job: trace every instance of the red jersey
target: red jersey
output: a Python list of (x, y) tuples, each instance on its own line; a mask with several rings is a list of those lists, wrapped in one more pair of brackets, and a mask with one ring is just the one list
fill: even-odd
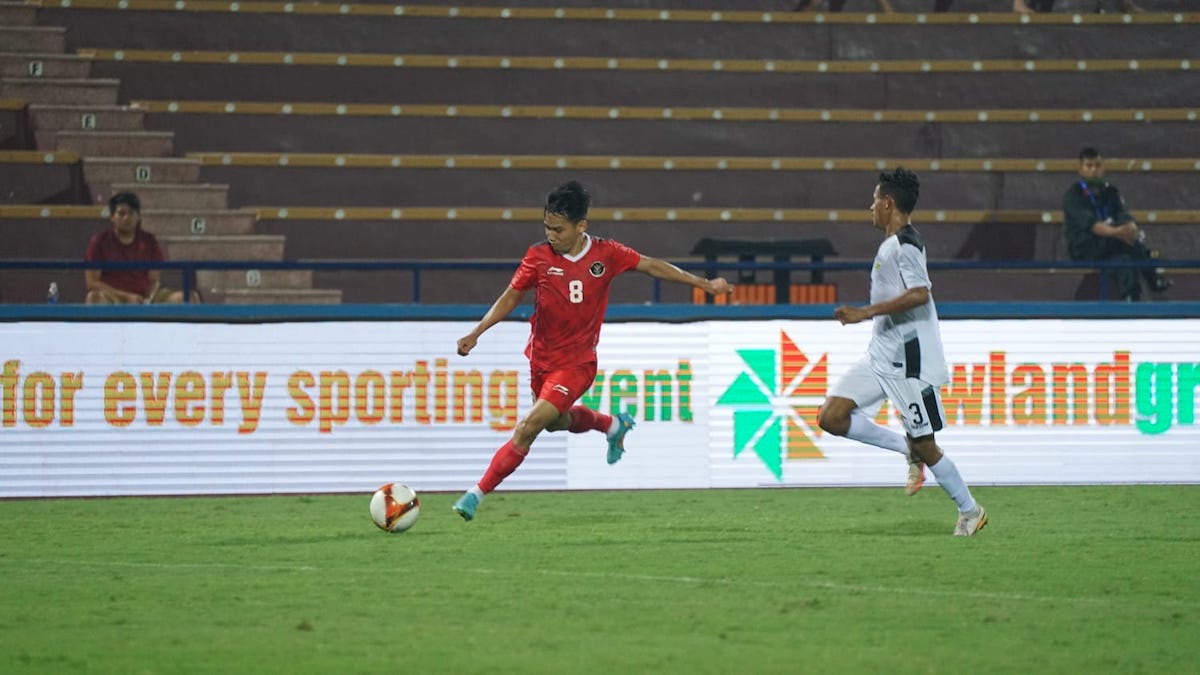
[[(85, 261), (91, 262), (144, 261), (164, 261), (164, 255), (154, 235), (138, 227), (133, 241), (129, 244), (124, 244), (118, 239), (114, 230), (109, 228), (94, 235), (89, 242), (85, 255)], [(150, 289), (149, 270), (102, 270), (101, 281), (120, 290), (145, 296)]]
[(597, 361), (596, 348), (607, 305), (611, 283), (616, 276), (636, 267), (641, 259), (640, 254), (627, 246), (611, 240), (589, 236), (582, 252), (573, 258), (554, 252), (547, 241), (530, 247), (511, 280), (510, 286), (519, 291), (534, 289), (535, 295), (530, 337), (525, 352), (534, 370), (554, 370)]

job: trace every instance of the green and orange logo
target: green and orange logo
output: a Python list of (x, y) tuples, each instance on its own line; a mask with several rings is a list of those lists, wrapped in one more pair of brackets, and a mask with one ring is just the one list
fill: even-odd
[(784, 331), (780, 331), (779, 349), (746, 349), (737, 351), (747, 369), (739, 375), (720, 397), (715, 405), (733, 408), (734, 457), (748, 450), (753, 451), (777, 479), (782, 479), (782, 459), (820, 458), (824, 456), (812, 439), (820, 434), (816, 417), (826, 394), (828, 378), (827, 354), (813, 362)]

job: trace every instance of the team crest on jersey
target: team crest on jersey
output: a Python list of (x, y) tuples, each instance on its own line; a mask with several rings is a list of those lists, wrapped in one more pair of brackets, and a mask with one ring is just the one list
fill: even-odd
[(597, 261), (592, 263), (589, 269), (590, 273), (595, 277), (601, 277), (605, 271), (605, 267), (602, 263)]

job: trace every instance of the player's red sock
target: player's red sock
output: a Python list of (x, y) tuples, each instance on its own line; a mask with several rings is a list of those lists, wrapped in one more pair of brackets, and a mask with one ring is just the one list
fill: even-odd
[(596, 431), (607, 432), (613, 421), (613, 416), (598, 412), (584, 406), (577, 405), (570, 408), (571, 422), (567, 430), (572, 433), (582, 433), (595, 430)]
[(522, 463), (528, 453), (528, 449), (517, 448), (509, 439), (495, 454), (487, 470), (478, 484), (479, 489), (486, 494), (492, 491)]

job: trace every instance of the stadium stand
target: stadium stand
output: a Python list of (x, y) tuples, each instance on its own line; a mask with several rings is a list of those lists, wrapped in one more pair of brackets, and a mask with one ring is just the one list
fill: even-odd
[[(1074, 14), (1087, 3), (1059, 2), (1065, 12), (1025, 17), (1001, 11), (1005, 3), (972, 2), (989, 13), (838, 15), (785, 12), (786, 2), (746, 12), (746, 3), (612, 0), (597, 9), (584, 2), (428, 2), (417, 5), (304, 3), (171, 3), (155, 0), (47, 2), (35, 12), (36, 32), (0, 31), (3, 52), (29, 51), (35, 39), (49, 40), (39, 77), (28, 77), (29, 57), (0, 56), (5, 79), (0, 96), (29, 106), (0, 105), (3, 147), (34, 152), (0, 161), (5, 176), (29, 172), (13, 184), (43, 186), (8, 204), (63, 204), (123, 187), (146, 193), (174, 258), (251, 259), (513, 259), (539, 235), (537, 206), (548, 187), (569, 176), (583, 180), (596, 194), (595, 228), (654, 255), (684, 261), (697, 241), (707, 238), (830, 239), (842, 260), (868, 259), (878, 241), (863, 221), (870, 183), (880, 168), (902, 160), (926, 179), (918, 221), (929, 237), (931, 260), (1061, 260), (1059, 197), (1072, 177), (1079, 147), (1097, 144), (1110, 158), (1110, 172), (1157, 243), (1166, 251), (1195, 251), (1200, 218), (1191, 187), (1200, 168), (1199, 86), (1188, 45), (1200, 18), (1176, 0), (1146, 1), (1147, 15)], [(1066, 299), (1094, 292), (1085, 271), (1021, 271), (939, 273), (939, 299)], [(295, 289), (297, 301), (311, 301), (311, 287), (327, 301), (388, 302), (406, 300), (412, 282), (404, 273), (280, 272), (262, 284)], [(421, 292), (425, 302), (488, 302), (507, 272), (431, 273)], [(0, 226), (33, 238), (61, 223), (78, 231), (80, 218), (11, 210)], [(205, 292), (230, 301), (254, 301), (243, 273), (205, 275)], [(88, 100), (97, 129), (69, 131), (81, 112), (36, 92), (48, 88)], [(857, 272), (830, 275), (842, 299), (861, 297), (865, 283)], [(644, 301), (646, 286), (627, 284), (614, 290), (614, 302)], [(49, 244), (29, 249), (33, 257), (76, 257), (79, 251)], [(1196, 296), (1196, 275), (1183, 275), (1172, 293)], [(210, 227), (197, 234), (185, 214), (202, 212)], [(45, 291), (13, 281), (6, 294)], [(896, 0), (900, 11), (919, 12), (917, 4)]]
[[(158, 234), (172, 260), (282, 260), (284, 236), (253, 233), (254, 213), (228, 210), (228, 185), (200, 182), (200, 161), (174, 156), (173, 132), (145, 130), (145, 112), (118, 103), (119, 79), (91, 77), (91, 59), (61, 53), (65, 48), (65, 28), (36, 26), (36, 8), (11, 4), (2, 6), (5, 25), (0, 31), (3, 109), (19, 111), (4, 128), (5, 147), (32, 147), (38, 150), (0, 150), (0, 173), (8, 187), (5, 204), (102, 203), (114, 192), (130, 190), (140, 194), (146, 227)], [(240, 273), (201, 271), (196, 281), (210, 299), (228, 302), (341, 302), (338, 289), (312, 289), (312, 272), (272, 271), (252, 274)], [(79, 209), (69, 215), (82, 217), (83, 228), (27, 226), (20, 206), (5, 213), (5, 234), (22, 242), (8, 250), (15, 256), (24, 248), (27, 257), (78, 258), (91, 233), (105, 223), (103, 210)], [(6, 272), (3, 286), (6, 302), (35, 299), (50, 277), (59, 283), (67, 300), (83, 298), (82, 280), (45, 273)]]

